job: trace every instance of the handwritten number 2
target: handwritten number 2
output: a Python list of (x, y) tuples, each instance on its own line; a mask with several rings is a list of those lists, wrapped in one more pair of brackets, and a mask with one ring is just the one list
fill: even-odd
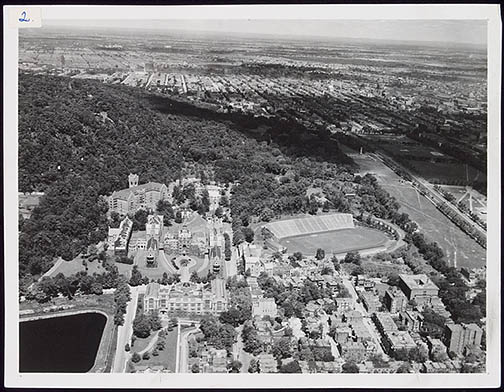
[(26, 16), (26, 11), (24, 11), (20, 14), (22, 15), (20, 19), (19, 17), (19, 21), (22, 22), (29, 22), (30, 20), (31, 19), (27, 19)]

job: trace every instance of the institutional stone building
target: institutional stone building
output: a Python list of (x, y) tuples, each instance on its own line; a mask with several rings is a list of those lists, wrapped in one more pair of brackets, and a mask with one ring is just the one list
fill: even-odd
[(185, 266), (181, 274), (181, 282), (170, 285), (163, 285), (153, 282), (148, 285), (146, 291), (144, 298), (144, 311), (147, 312), (155, 310), (162, 314), (175, 311), (183, 311), (198, 314), (219, 314), (228, 309), (228, 297), (224, 280), (217, 278), (206, 284), (200, 283), (194, 283), (189, 281), (189, 274)]
[(432, 300), (438, 297), (439, 288), (424, 274), (410, 275), (404, 274), (400, 274), (399, 286), (409, 300), (414, 300), (419, 305), (424, 305), (431, 304)]
[(131, 174), (128, 176), (129, 184), (129, 188), (114, 192), (109, 198), (109, 210), (114, 211), (122, 215), (133, 214), (140, 209), (156, 211), (157, 203), (161, 200), (167, 200), (169, 195), (168, 188), (163, 184), (154, 182), (138, 185), (139, 176), (135, 174)]

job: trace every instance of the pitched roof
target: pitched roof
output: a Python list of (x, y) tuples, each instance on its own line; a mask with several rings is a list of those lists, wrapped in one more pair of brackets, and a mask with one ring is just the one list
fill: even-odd
[(147, 183), (139, 185), (134, 187), (128, 188), (113, 192), (111, 196), (112, 198), (117, 199), (127, 200), (131, 194), (140, 191), (146, 191), (144, 192), (153, 191), (161, 191), (161, 188), (166, 185), (160, 183), (152, 182)]

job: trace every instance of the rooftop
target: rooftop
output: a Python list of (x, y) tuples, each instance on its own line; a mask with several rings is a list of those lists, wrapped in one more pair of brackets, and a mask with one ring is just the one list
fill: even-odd
[(438, 289), (438, 287), (424, 274), (411, 275), (405, 274), (400, 274), (399, 276), (402, 281), (411, 289)]
[(145, 191), (145, 192), (152, 191), (160, 191), (164, 184), (154, 182), (150, 182), (148, 183), (139, 185), (134, 187), (128, 188), (113, 192), (111, 197), (120, 199), (127, 200), (131, 193), (137, 192), (140, 191), (140, 192)]

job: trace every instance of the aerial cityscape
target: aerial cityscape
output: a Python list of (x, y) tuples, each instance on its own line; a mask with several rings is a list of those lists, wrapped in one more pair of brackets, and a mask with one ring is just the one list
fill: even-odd
[(487, 47), (475, 43), (415, 41), (211, 32), (178, 30), (50, 26), (19, 30), (19, 372), (45, 373), (482, 373), (486, 372), (487, 188)]

